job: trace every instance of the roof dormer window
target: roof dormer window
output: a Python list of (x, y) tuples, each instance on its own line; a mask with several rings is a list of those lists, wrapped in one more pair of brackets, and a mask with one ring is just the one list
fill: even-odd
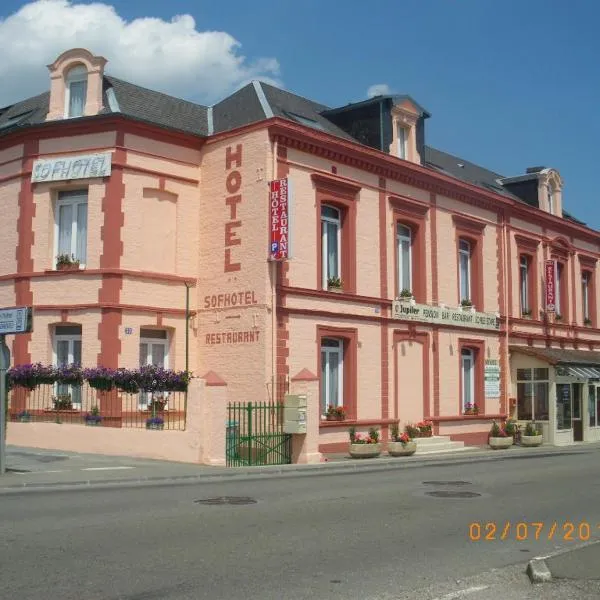
[(408, 156), (408, 145), (409, 129), (399, 123), (398, 128), (397, 136), (398, 142), (398, 154), (399, 158), (407, 160)]
[(87, 93), (87, 85), (88, 73), (85, 65), (78, 65), (71, 68), (67, 73), (65, 77), (65, 84), (66, 88), (65, 95), (65, 118), (72, 118), (84, 116)]
[(555, 206), (554, 191), (551, 183), (548, 183), (547, 191), (548, 195), (548, 212), (551, 214), (555, 214)]

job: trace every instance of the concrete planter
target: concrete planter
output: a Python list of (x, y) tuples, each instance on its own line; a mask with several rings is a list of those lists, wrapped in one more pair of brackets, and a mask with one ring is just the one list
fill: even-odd
[(512, 435), (507, 437), (489, 437), (489, 446), (493, 449), (504, 449), (508, 448), (513, 445), (513, 439)]
[(147, 423), (146, 425), (146, 429), (153, 430), (163, 430), (164, 428), (164, 423), (159, 424), (155, 423)]
[(389, 455), (394, 457), (401, 456), (408, 456), (412, 455), (416, 452), (417, 448), (417, 444), (413, 441), (405, 443), (399, 442), (390, 441), (387, 446), (387, 450)]
[(371, 458), (378, 457), (381, 453), (381, 443), (369, 444), (354, 444), (350, 443), (349, 446), (349, 453), (352, 458), (360, 459), (367, 458)]
[(521, 435), (521, 446), (534, 447), (542, 445), (543, 441), (543, 435), (539, 434), (541, 435), (529, 436), (525, 435)]

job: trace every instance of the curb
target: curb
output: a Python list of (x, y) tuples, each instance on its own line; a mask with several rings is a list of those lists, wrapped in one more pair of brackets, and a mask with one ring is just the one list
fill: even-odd
[(546, 559), (553, 558), (565, 554), (576, 551), (589, 546), (600, 544), (600, 540), (593, 540), (574, 546), (575, 547), (564, 548), (548, 555), (540, 556), (530, 560), (527, 566), (526, 572), (532, 584), (546, 583), (551, 582), (553, 578), (550, 570), (546, 562)]
[(498, 455), (496, 451), (467, 456), (461, 453), (453, 455), (412, 458), (387, 458), (371, 460), (337, 461), (299, 465), (281, 465), (220, 469), (199, 474), (154, 476), (143, 476), (115, 479), (91, 479), (59, 482), (29, 482), (23, 481), (17, 484), (0, 487), (0, 495), (36, 492), (48, 492), (66, 490), (136, 486), (158, 486), (166, 484), (191, 484), (214, 483), (239, 479), (254, 480), (272, 477), (330, 476), (361, 472), (381, 472), (408, 469), (462, 465), (478, 463), (493, 462), (500, 460), (544, 458), (555, 456), (574, 455), (585, 453), (585, 451), (557, 451), (520, 452), (512, 455), (506, 454)]

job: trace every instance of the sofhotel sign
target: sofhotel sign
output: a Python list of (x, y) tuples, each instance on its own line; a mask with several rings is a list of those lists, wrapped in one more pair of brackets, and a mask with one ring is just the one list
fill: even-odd
[(33, 165), (31, 181), (34, 183), (102, 177), (110, 176), (111, 170), (112, 152), (101, 153), (63, 157), (55, 157), (48, 159), (40, 159), (35, 161)]
[(490, 330), (499, 330), (500, 326), (500, 322), (499, 318), (492, 314), (476, 312), (471, 312), (466, 310), (450, 309), (418, 304), (413, 304), (396, 300), (392, 306), (392, 318), (416, 321), (426, 323), (459, 326)]

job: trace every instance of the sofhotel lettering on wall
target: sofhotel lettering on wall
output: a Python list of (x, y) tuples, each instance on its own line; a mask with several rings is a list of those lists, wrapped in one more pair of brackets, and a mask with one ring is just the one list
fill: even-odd
[(405, 302), (397, 301), (393, 301), (392, 314), (393, 318), (439, 324), (443, 324), (481, 329), (496, 330), (500, 329), (500, 319), (495, 315), (484, 313), (455, 310), (416, 304), (412, 305)]
[(56, 157), (49, 159), (39, 159), (34, 161), (31, 179), (32, 183), (78, 179), (110, 176), (111, 172), (112, 158), (112, 152), (100, 153), (67, 157)]
[(239, 192), (242, 184), (242, 176), (239, 170), (242, 165), (242, 144), (237, 144), (234, 151), (231, 146), (226, 148), (225, 159), (225, 170), (229, 171), (226, 177), (225, 187), (226, 191), (225, 204), (229, 209), (229, 219), (225, 224), (224, 272), (235, 272), (241, 270), (241, 262), (234, 262), (232, 258), (232, 247), (242, 245), (242, 239), (238, 230), (242, 227), (242, 220), (237, 217), (238, 204), (242, 204), (242, 196)]

